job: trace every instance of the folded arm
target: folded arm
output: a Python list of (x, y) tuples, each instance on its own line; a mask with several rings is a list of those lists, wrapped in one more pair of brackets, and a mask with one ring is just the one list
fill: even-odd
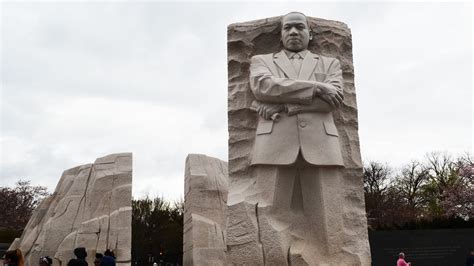
[(272, 115), (276, 113), (287, 112), (289, 116), (295, 115), (299, 113), (316, 112), (332, 112), (335, 108), (335, 107), (316, 97), (310, 105), (292, 104), (265, 103), (261, 102), (254, 101), (252, 104), (253, 109), (262, 117), (266, 119), (270, 119)]
[(342, 101), (342, 71), (341, 71), (339, 62), (336, 58), (331, 62), (327, 76), (323, 82), (319, 81), (314, 81), (298, 80), (286, 78), (279, 78), (274, 76), (266, 65), (263, 59), (258, 56), (254, 56), (251, 60), (250, 75), (250, 86), (257, 100), (266, 103), (274, 103), (287, 104), (287, 107), (298, 112), (303, 110), (308, 112), (313, 111), (330, 112), (339, 106)]
[(250, 87), (255, 96), (258, 101), (273, 103), (289, 103), (310, 104), (315, 94), (316, 85), (315, 82), (309, 81), (297, 80), (286, 78), (279, 78), (272, 75), (272, 74), (262, 59), (257, 56), (251, 58), (250, 75)]
[(335, 110), (337, 108), (333, 105), (331, 105), (323, 100), (319, 98), (315, 98), (311, 104), (310, 105), (292, 104), (286, 104), (286, 109), (288, 113), (289, 116), (294, 115), (299, 113), (310, 112), (331, 112)]
[(317, 88), (315, 92), (316, 96), (310, 105), (292, 104), (294, 103), (286, 104), (286, 106), (289, 115), (292, 115), (303, 112), (331, 112), (338, 108), (342, 104), (343, 98), (343, 80), (341, 67), (339, 62), (337, 59), (333, 59), (330, 64), (327, 70), (327, 75), (323, 81), (317, 81), (316, 84)]

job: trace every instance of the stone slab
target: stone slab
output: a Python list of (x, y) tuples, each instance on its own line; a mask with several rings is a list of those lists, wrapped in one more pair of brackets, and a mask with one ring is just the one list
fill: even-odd
[(64, 171), (53, 194), (42, 202), (33, 213), (21, 237), (14, 242), (10, 248), (20, 248), (24, 255), (26, 265), (36, 265), (41, 256), (49, 256), (55, 259), (54, 264), (65, 264), (74, 257), (73, 250), (77, 247), (85, 247), (88, 254), (87, 261), (92, 266), (96, 251), (101, 254), (108, 248), (115, 251), (118, 261), (125, 262), (121, 265), (130, 265), (131, 257), (131, 208), (132, 176), (132, 153), (121, 153), (108, 155), (97, 159), (94, 164), (81, 165)]

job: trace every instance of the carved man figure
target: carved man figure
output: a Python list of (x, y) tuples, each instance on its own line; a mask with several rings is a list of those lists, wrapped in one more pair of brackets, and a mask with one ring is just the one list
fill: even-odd
[[(304, 13), (292, 12), (282, 18), (281, 40), (285, 49), (276, 53), (252, 56), (250, 71), (250, 87), (258, 103), (256, 108), (259, 114), (259, 119), (251, 163), (256, 169), (257, 176), (256, 195), (258, 206), (266, 211), (270, 226), (283, 244), (279, 247), (263, 244), (264, 253), (267, 258), (267, 263), (279, 256), (270, 254), (278, 249), (289, 256), (287, 262), (300, 256), (309, 264), (334, 263), (332, 254), (340, 252), (340, 232), (342, 228), (342, 208), (338, 190), (343, 164), (337, 129), (334, 123), (332, 112), (343, 103), (343, 88), (342, 73), (339, 60), (315, 54), (307, 50), (309, 43), (312, 39), (312, 33)], [(279, 119), (273, 119), (275, 113), (279, 113)]]

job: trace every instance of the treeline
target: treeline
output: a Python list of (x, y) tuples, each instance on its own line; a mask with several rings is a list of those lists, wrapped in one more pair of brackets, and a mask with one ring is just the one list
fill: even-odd
[(154, 262), (160, 263), (170, 263), (173, 265), (182, 265), (183, 231), (183, 219), (184, 205), (183, 201), (171, 203), (161, 197), (157, 197), (153, 199), (147, 197), (144, 199), (132, 199), (132, 265), (153, 265)]
[(364, 187), (366, 207), (369, 229), (374, 230), (399, 229), (416, 229), (474, 227), (474, 167), (472, 155), (468, 154), (454, 158), (446, 153), (434, 152), (426, 155), (423, 161), (413, 161), (396, 171), (386, 163), (376, 162), (370, 162), (364, 165)]
[(24, 228), (27, 224), (33, 211), (44, 198), (49, 195), (45, 186), (35, 186), (31, 185), (30, 181), (20, 180), (12, 187), (0, 187), (0, 243), (11, 243), (16, 238), (20, 236)]

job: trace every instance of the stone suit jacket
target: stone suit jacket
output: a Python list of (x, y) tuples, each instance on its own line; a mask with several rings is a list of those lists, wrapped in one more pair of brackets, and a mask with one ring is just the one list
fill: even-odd
[(257, 101), (265, 103), (274, 103), (283, 104), (287, 107), (288, 113), (281, 113), (281, 119), (277, 122), (259, 117), (255, 141), (252, 153), (251, 165), (289, 165), (295, 162), (300, 151), (305, 161), (313, 165), (324, 166), (344, 166), (340, 148), (338, 131), (334, 123), (332, 112), (334, 108), (319, 98), (313, 96), (320, 86), (330, 86), (341, 92), (343, 88), (342, 73), (339, 60), (314, 54), (308, 51), (302, 62), (300, 73), (296, 73), (292, 64), (283, 50), (278, 53), (252, 56), (250, 70), (250, 87)]

